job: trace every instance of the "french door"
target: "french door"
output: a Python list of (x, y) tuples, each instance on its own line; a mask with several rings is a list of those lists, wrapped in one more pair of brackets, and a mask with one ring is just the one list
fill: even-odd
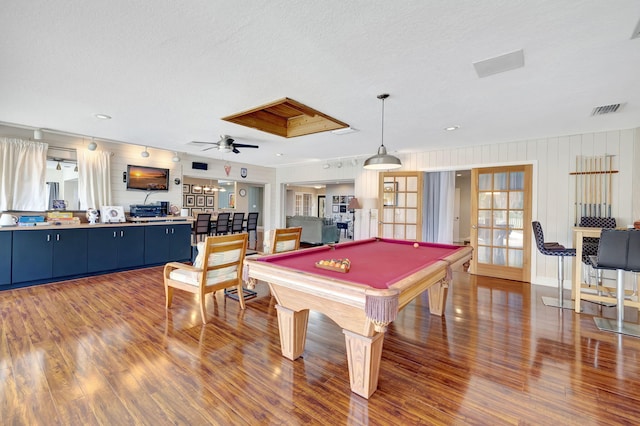
[(521, 165), (475, 169), (472, 170), (471, 231), (471, 241), (474, 251), (470, 272), (474, 274), (520, 281), (530, 281), (530, 266), (532, 165)]
[(381, 172), (380, 176), (379, 195), (379, 210), (378, 235), (385, 238), (404, 239), (418, 241), (422, 240), (422, 191), (423, 185), (421, 172)]

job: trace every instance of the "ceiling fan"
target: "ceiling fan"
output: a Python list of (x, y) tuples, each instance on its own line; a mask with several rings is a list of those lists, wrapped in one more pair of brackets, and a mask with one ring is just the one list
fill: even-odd
[(211, 145), (201, 150), (206, 151), (211, 149), (216, 148), (221, 152), (225, 153), (232, 152), (237, 154), (241, 152), (237, 148), (260, 148), (256, 145), (245, 144), (239, 143), (235, 143), (234, 139), (226, 135), (221, 135), (221, 139), (216, 142), (212, 142), (192, 141), (193, 144), (202, 145)]

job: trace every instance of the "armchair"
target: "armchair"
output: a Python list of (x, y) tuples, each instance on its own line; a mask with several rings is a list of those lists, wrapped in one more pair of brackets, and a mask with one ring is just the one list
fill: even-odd
[(164, 281), (166, 301), (166, 309), (171, 307), (173, 296), (173, 289), (176, 288), (199, 295), (200, 309), (203, 325), (207, 322), (205, 308), (205, 294), (233, 286), (237, 287), (239, 300), (241, 309), (245, 309), (242, 287), (242, 268), (246, 252), (248, 235), (245, 233), (220, 236), (210, 236), (203, 242), (198, 244), (198, 253), (193, 266), (177, 262), (170, 262), (164, 266)]

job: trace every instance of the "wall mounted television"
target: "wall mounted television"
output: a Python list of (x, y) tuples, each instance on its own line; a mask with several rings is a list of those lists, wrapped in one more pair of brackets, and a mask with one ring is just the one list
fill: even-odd
[(169, 169), (144, 166), (128, 165), (127, 168), (127, 190), (160, 191), (169, 191)]

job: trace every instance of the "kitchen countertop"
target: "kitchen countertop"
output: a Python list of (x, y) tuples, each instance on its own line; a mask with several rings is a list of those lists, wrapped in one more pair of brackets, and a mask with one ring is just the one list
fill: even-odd
[(7, 231), (27, 231), (40, 230), (63, 229), (77, 229), (119, 227), (142, 226), (153, 226), (171, 224), (189, 223), (195, 220), (191, 217), (177, 216), (176, 217), (169, 216), (165, 217), (137, 218), (127, 218), (128, 222), (110, 223), (101, 223), (91, 224), (87, 223), (75, 224), (56, 224), (32, 226), (20, 226), (16, 225), (10, 226), (0, 226), (0, 232)]

